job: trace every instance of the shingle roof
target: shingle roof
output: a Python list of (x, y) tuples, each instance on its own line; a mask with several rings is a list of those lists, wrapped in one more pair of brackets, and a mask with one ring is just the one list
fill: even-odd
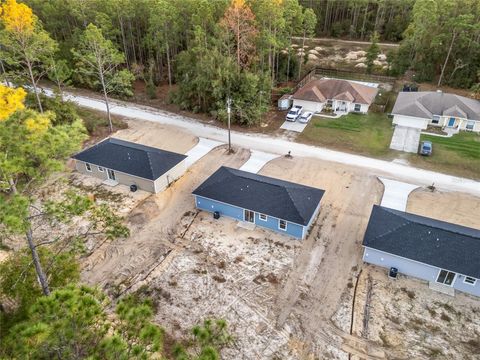
[(320, 102), (324, 102), (328, 99), (334, 99), (350, 101), (356, 103), (366, 104), (370, 105), (375, 98), (378, 91), (378, 89), (373, 87), (345, 80), (335, 79), (317, 79), (311, 81), (295, 92), (292, 98), (299, 100), (313, 101)]
[(73, 158), (79, 160), (135, 176), (151, 180), (155, 180), (186, 158), (185, 155), (175, 153), (151, 147), (130, 142), (114, 138), (108, 138), (103, 141), (73, 156)]
[(222, 166), (194, 191), (193, 194), (239, 207), (268, 215), (302, 225), (308, 225), (324, 193), (324, 190), (285, 181), (248, 172)]
[(480, 120), (480, 101), (453, 94), (440, 92), (400, 92), (396, 100), (392, 113), (393, 114), (417, 117), (431, 119), (433, 115), (446, 116), (451, 116), (465, 118), (472, 120)]
[(480, 230), (474, 229), (405, 212), (374, 205), (363, 242), (364, 246), (379, 250), (430, 265), (480, 279)]

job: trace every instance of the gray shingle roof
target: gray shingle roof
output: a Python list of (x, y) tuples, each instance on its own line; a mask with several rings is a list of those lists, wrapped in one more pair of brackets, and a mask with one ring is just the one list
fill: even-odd
[(193, 194), (219, 201), (239, 207), (268, 215), (302, 225), (308, 225), (324, 193), (324, 190), (285, 181), (222, 166), (194, 191)]
[(175, 153), (151, 147), (130, 142), (114, 138), (108, 138), (103, 141), (74, 155), (73, 158), (79, 160), (89, 163), (150, 180), (155, 180), (186, 158), (185, 155)]
[(400, 92), (397, 98), (393, 109), (392, 114), (402, 115), (430, 119), (435, 115), (444, 116), (451, 116), (465, 118), (472, 120), (480, 120), (480, 101), (453, 94), (440, 92)]
[(379, 250), (430, 265), (480, 279), (480, 230), (474, 229), (413, 214), (374, 205), (363, 242), (364, 246)]

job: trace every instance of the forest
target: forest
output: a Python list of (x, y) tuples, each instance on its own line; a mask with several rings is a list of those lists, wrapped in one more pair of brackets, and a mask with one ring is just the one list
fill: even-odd
[[(225, 104), (228, 97), (232, 99), (233, 121), (243, 125), (254, 125), (268, 109), (271, 89), (286, 82), (298, 80), (306, 70), (306, 56), (299, 58), (290, 46), (294, 38), (331, 37), (369, 41), (376, 35), (380, 41), (400, 42), (400, 48), (387, 54), (390, 65), (389, 75), (401, 76), (407, 71), (413, 72), (419, 82), (424, 81), (464, 88), (478, 87), (480, 63), (480, 3), (474, 0), (420, 0), (414, 1), (376, 0), (322, 1), (302, 0), (113, 0), (109, 1), (97, 0), (24, 0), (33, 11), (35, 29), (40, 34), (22, 45), (7, 28), (2, 31), (1, 63), (4, 77), (18, 83), (25, 82), (34, 88), (39, 80), (48, 78), (60, 88), (66, 84), (100, 91), (107, 100), (110, 95), (127, 98), (133, 94), (132, 81), (144, 81), (149, 96), (154, 98), (157, 85), (168, 84), (170, 88), (170, 101), (189, 111), (205, 113), (220, 120), (226, 120)], [(102, 46), (102, 53), (94, 53), (95, 43)], [(29, 52), (33, 58), (24, 59)]]

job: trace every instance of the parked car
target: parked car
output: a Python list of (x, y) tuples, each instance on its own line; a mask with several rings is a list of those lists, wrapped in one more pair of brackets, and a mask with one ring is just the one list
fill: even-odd
[(308, 123), (311, 119), (313, 115), (313, 112), (305, 111), (307, 112), (303, 112), (299, 118), (299, 122), (302, 123)]
[(300, 115), (303, 108), (302, 106), (294, 105), (287, 114), (286, 116), (286, 120), (289, 121), (295, 122)]
[(421, 155), (428, 156), (432, 155), (432, 143), (429, 141), (422, 141), (420, 145), (419, 154)]

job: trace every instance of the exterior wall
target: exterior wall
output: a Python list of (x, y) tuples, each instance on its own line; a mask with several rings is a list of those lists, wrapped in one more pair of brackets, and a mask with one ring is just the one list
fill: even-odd
[(360, 104), (360, 111), (355, 111), (355, 104), (357, 103), (349, 103), (349, 107), (348, 111), (351, 112), (367, 113), (369, 109), (369, 105), (365, 104)]
[[(367, 247), (365, 247), (363, 258), (363, 261), (368, 263), (387, 268), (393, 267), (397, 268), (400, 273), (425, 280), (431, 282), (436, 282), (440, 269), (436, 267), (421, 263), (394, 255)], [(456, 289), (473, 295), (480, 296), (480, 279), (476, 281), (476, 285), (471, 285), (463, 283), (464, 277), (463, 275), (457, 274), (453, 283), (452, 287)]]
[(315, 113), (316, 112), (321, 112), (323, 108), (324, 104), (324, 103), (309, 101), (293, 99), (293, 106), (297, 105), (303, 107), (303, 111), (311, 111)]
[[(433, 119), (426, 119), (407, 116), (401, 115), (394, 115), (393, 123), (401, 126), (418, 128), (424, 130), (426, 129), (428, 125), (439, 127), (457, 128), (460, 130), (467, 130), (466, 128), (468, 121), (467, 119), (455, 118), (455, 122), (452, 126), (448, 126), (451, 117), (447, 116), (441, 116), (438, 123), (433, 123)], [(473, 130), (468, 131), (480, 132), (480, 121), (475, 121)]]
[[(468, 120), (463, 118), (455, 118), (455, 122), (454, 122), (453, 126), (448, 126), (451, 117), (447, 116), (441, 116), (438, 124), (433, 124), (433, 119), (428, 123), (431, 125), (441, 127), (457, 128), (460, 130), (466, 130), (467, 124), (472, 120)], [(473, 130), (468, 130), (469, 131), (480, 132), (480, 121), (475, 121), (474, 119), (474, 125)]]
[(185, 160), (183, 160), (160, 177), (156, 180), (155, 180), (154, 184), (155, 192), (157, 193), (162, 191), (171, 183), (180, 177), (185, 173), (186, 169), (186, 164)]
[[(211, 212), (218, 211), (220, 215), (232, 218), (239, 221), (244, 221), (244, 209), (231, 205), (219, 202), (199, 196), (194, 196), (196, 207), (199, 209)], [(306, 228), (304, 232), (304, 226), (287, 221), (287, 227), (286, 231), (280, 230), (278, 226), (279, 219), (272, 216), (267, 215), (267, 221), (260, 220), (259, 213), (255, 212), (254, 221), (257, 226), (266, 228), (284, 234), (289, 235), (296, 238), (303, 239), (304, 234), (306, 234)]]
[[(115, 174), (116, 181), (121, 184), (129, 186), (133, 184), (137, 185), (138, 189), (154, 193), (155, 191), (154, 185), (154, 181), (137, 177), (114, 170)], [(104, 180), (108, 179), (107, 168), (104, 168), (103, 172), (98, 171), (98, 166), (94, 164), (90, 164), (92, 171), (90, 172), (86, 170), (85, 162), (77, 160), (75, 160), (76, 164), (76, 170), (82, 173), (87, 175), (96, 177), (100, 179)]]
[(398, 126), (411, 127), (416, 128), (424, 130), (427, 129), (428, 123), (429, 125), (429, 120), (427, 119), (413, 117), (400, 115), (394, 115), (393, 122), (393, 124), (400, 125)]

